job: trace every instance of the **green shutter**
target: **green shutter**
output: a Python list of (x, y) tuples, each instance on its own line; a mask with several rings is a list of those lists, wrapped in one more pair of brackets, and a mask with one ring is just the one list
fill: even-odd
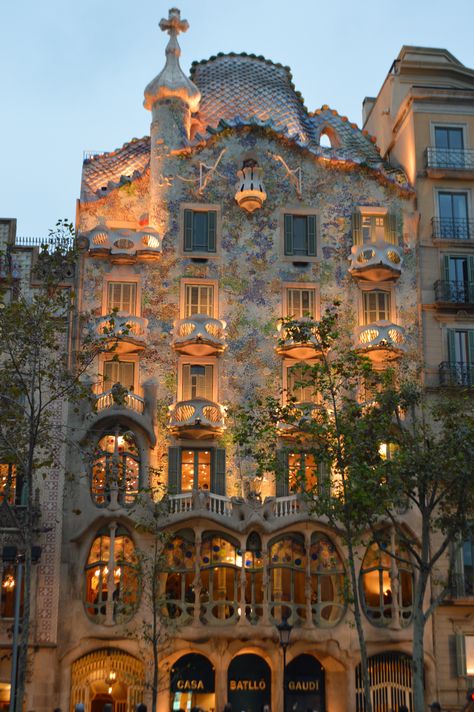
[(286, 449), (278, 450), (277, 457), (276, 486), (276, 497), (284, 497), (289, 495), (289, 477), (288, 452)]
[(445, 255), (443, 258), (443, 263), (444, 279), (448, 284), (450, 280), (450, 274), (449, 270), (450, 264), (450, 259), (449, 255)]
[(469, 352), (468, 357), (470, 365), (474, 365), (474, 329), (473, 331), (472, 329), (468, 331), (468, 346)]
[(284, 214), (284, 251), (285, 255), (293, 255), (293, 216)]
[(217, 448), (213, 453), (213, 466), (211, 472), (211, 491), (212, 493), (224, 496), (226, 495), (226, 452), (224, 448)]
[(316, 216), (307, 216), (307, 240), (308, 256), (316, 256)]
[(179, 468), (180, 464), (180, 447), (168, 447), (168, 494), (172, 495), (180, 492), (181, 488), (181, 481)]
[(185, 208), (184, 213), (184, 251), (193, 251), (193, 211)]
[(456, 633), (455, 637), (456, 657), (456, 664), (457, 676), (460, 677), (466, 676), (467, 672), (466, 665), (466, 660), (465, 641), (463, 633)]
[(358, 211), (354, 211), (352, 217), (352, 239), (353, 245), (363, 245), (362, 224), (362, 214)]
[(474, 256), (469, 254), (468, 259), (468, 268), (467, 272), (468, 276), (468, 281), (469, 297), (468, 299), (469, 303), (473, 303), (474, 299)]
[(208, 252), (216, 252), (216, 233), (217, 215), (217, 211), (208, 211)]
[(449, 329), (447, 330), (448, 352), (448, 360), (451, 364), (455, 364), (455, 330)]
[(385, 241), (391, 244), (398, 245), (397, 232), (397, 222), (396, 215), (390, 213), (385, 216), (384, 223)]

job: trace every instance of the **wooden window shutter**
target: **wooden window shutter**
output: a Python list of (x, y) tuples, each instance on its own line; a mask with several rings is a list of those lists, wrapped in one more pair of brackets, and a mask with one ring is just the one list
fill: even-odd
[(168, 494), (172, 495), (180, 493), (181, 489), (180, 464), (180, 447), (168, 447)]
[(384, 223), (385, 241), (391, 244), (398, 245), (397, 232), (397, 220), (395, 214), (390, 213), (385, 216)]
[(289, 477), (288, 452), (286, 449), (278, 450), (277, 457), (276, 486), (276, 497), (284, 497), (289, 495)]
[(362, 224), (362, 214), (358, 211), (354, 211), (352, 215), (352, 237), (353, 245), (363, 245)]
[(285, 214), (284, 217), (284, 251), (285, 255), (293, 255), (293, 216)]
[(224, 448), (216, 448), (213, 454), (213, 466), (211, 472), (211, 492), (224, 496), (226, 495), (226, 452)]
[(456, 359), (455, 348), (455, 330), (449, 329), (447, 330), (448, 352), (448, 359), (451, 364), (455, 364)]
[(458, 677), (466, 676), (467, 673), (466, 662), (465, 639), (463, 633), (456, 633), (455, 638), (456, 662), (456, 668)]
[(193, 211), (189, 209), (184, 209), (184, 251), (193, 251)]
[(208, 252), (216, 252), (216, 237), (217, 215), (217, 211), (208, 211)]
[(307, 240), (308, 256), (316, 256), (316, 216), (307, 216)]

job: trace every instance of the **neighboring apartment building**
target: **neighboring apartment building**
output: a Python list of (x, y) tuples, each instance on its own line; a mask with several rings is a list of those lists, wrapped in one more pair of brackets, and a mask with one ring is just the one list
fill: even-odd
[[(422, 335), (425, 385), (436, 394), (443, 387), (455, 391), (474, 383), (474, 71), (464, 66), (446, 50), (406, 46), (402, 48), (376, 98), (366, 98), (364, 102), (364, 126), (377, 137), (383, 158), (404, 169), (417, 194), (417, 207), (420, 218), (419, 231)], [(438, 609), (434, 623), (436, 658), (438, 662), (437, 685), (441, 702), (449, 709), (458, 709), (465, 701), (466, 688), (474, 685), (474, 590), (472, 542), (464, 543), (458, 563), (458, 576), (453, 585), (453, 596)]]

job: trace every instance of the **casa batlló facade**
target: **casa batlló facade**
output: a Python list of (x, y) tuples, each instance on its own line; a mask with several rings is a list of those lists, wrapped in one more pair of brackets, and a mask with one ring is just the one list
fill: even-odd
[[(311, 483), (321, 474), (310, 455), (292, 448), (292, 434), (282, 434), (281, 452), (286, 478), (255, 477), (252, 464), (232, 443), (230, 406), (266, 394), (307, 403), (309, 395), (298, 384), (297, 366), (317, 358), (315, 344), (294, 343), (281, 325), (281, 318), (316, 319), (338, 299), (346, 309), (354, 346), (370, 356), (378, 369), (404, 354), (416, 361), (420, 356), (418, 224), (414, 187), (406, 172), (383, 159), (374, 137), (326, 105), (310, 113), (294, 87), (289, 69), (254, 55), (219, 55), (193, 65), (189, 79), (180, 68), (178, 35), (189, 27), (174, 8), (159, 26), (169, 35), (164, 68), (146, 88), (144, 105), (151, 113), (151, 136), (133, 140), (111, 153), (90, 155), (84, 162), (76, 225), (82, 254), (76, 273), (78, 310), (74, 334), (77, 343), (85, 332), (101, 335), (106, 327), (119, 339), (116, 352), (99, 358), (89, 376), (92, 400), (70, 415), (69, 426), (79, 447), (69, 449), (60, 537), (51, 550), (56, 569), (44, 581), (38, 607), (50, 615), (38, 618), (27, 709), (70, 710), (83, 703), (87, 712), (98, 712), (111, 703), (115, 712), (131, 711), (140, 701), (150, 705), (150, 653), (142, 633), (151, 616), (141, 585), (144, 551), (150, 551), (151, 492), (159, 502), (158, 528), (166, 535), (159, 577), (161, 626), (158, 710), (165, 712), (199, 706), (207, 711), (222, 710), (228, 701), (234, 710), (283, 709), (283, 660), (276, 626), (286, 617), (293, 628), (286, 658), (286, 705), (295, 710), (350, 712), (363, 709), (358, 642), (345, 592), (346, 559), (338, 534), (313, 516), (294, 486), (295, 472), (303, 470)], [(370, 544), (360, 555), (360, 580), (376, 710), (411, 704), (410, 656), (413, 573)], [(435, 648), (430, 629), (426, 642), (426, 699), (437, 698)]]

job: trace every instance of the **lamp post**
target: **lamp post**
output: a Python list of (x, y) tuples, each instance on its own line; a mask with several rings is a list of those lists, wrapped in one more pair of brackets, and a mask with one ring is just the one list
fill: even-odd
[(285, 617), (276, 627), (279, 635), (279, 641), (283, 654), (283, 712), (286, 712), (286, 652), (289, 645), (291, 633), (294, 626), (288, 623), (288, 618)]

